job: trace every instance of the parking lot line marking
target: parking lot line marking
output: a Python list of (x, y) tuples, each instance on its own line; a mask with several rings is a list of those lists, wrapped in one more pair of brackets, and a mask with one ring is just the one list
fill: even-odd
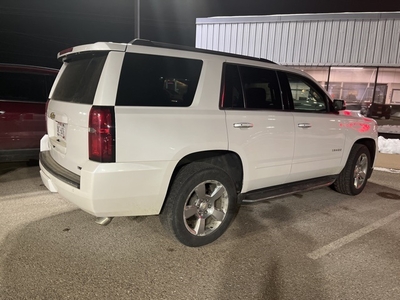
[(400, 217), (400, 210), (394, 213), (369, 225), (358, 230), (333, 242), (318, 249), (312, 252), (307, 254), (308, 257), (315, 260), (320, 258), (341, 247), (367, 234), (372, 231), (377, 229)]

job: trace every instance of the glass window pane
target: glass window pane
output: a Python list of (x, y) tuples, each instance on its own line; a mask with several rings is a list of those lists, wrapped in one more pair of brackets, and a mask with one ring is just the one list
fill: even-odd
[(378, 79), (378, 85), (375, 94), (376, 98), (375, 102), (379, 102), (383, 104), (390, 104), (395, 105), (400, 107), (400, 69), (394, 68), (379, 68)]
[(341, 99), (345, 100), (349, 109), (360, 109), (362, 105), (367, 105), (372, 102), (374, 86), (376, 75), (376, 68), (348, 67), (332, 67), (331, 70), (329, 86), (328, 91), (332, 98)]
[(326, 104), (325, 97), (314, 88), (307, 81), (300, 77), (295, 75), (289, 74), (287, 75), (290, 87), (292, 94), (294, 109), (296, 111), (305, 111), (322, 112), (326, 112), (327, 108)]
[(222, 97), (222, 108), (244, 108), (243, 95), (238, 67), (235, 65), (225, 64), (224, 87), (224, 91)]
[(294, 68), (299, 69), (305, 72), (311, 76), (326, 90), (327, 86), (329, 71), (329, 67), (307, 67), (303, 66), (305, 67), (296, 67)]
[(43, 75), (23, 73), (0, 72), (0, 99), (5, 100), (12, 100), (28, 102), (46, 102), (48, 95), (46, 88), (45, 76)]
[(145, 54), (126, 53), (121, 73), (117, 96), (116, 104), (122, 106), (175, 106), (186, 107), (191, 105), (195, 94), (202, 67), (202, 61), (198, 60)]
[(253, 109), (282, 109), (282, 101), (276, 71), (262, 68), (239, 66), (245, 97), (246, 108)]
[(100, 76), (108, 53), (106, 52), (97, 52), (93, 53), (87, 53), (75, 56), (66, 62), (66, 67), (60, 78), (58, 83), (52, 96), (54, 100), (76, 103), (89, 104), (93, 103), (95, 94)]

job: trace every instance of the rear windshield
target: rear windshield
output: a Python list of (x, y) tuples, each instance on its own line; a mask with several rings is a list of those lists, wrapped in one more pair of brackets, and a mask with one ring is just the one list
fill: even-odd
[(202, 61), (198, 60), (172, 57), (142, 54), (126, 53), (120, 77), (116, 105), (125, 106), (190, 106), (193, 100), (199, 79), (202, 66)]
[(90, 53), (80, 54), (67, 59), (64, 63), (66, 67), (59, 80), (52, 96), (52, 99), (67, 102), (87, 104), (93, 104), (95, 94), (99, 80), (108, 52), (96, 52)]

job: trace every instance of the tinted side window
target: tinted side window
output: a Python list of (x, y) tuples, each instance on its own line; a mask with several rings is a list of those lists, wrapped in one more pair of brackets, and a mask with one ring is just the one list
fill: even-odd
[[(48, 91), (46, 88), (46, 79), (45, 75), (39, 74), (20, 73), (4, 72), (0, 72), (0, 99), (5, 100), (9, 100), (31, 102), (46, 102), (48, 95)], [(52, 77), (53, 82), (55, 77)]]
[(224, 70), (224, 82), (221, 103), (222, 108), (244, 108), (243, 94), (240, 77), (238, 68), (236, 65), (226, 64)]
[(243, 66), (239, 67), (243, 85), (245, 97), (246, 108), (255, 109), (282, 109), (282, 101), (276, 72), (274, 70), (270, 70), (262, 68), (251, 67)]
[(319, 91), (313, 85), (313, 84), (306, 79), (296, 75), (291, 74), (287, 74), (287, 77), (289, 84), (293, 101), (293, 109), (296, 111), (327, 112), (327, 104), (325, 95)]
[(97, 52), (93, 53), (87, 53), (70, 57), (66, 62), (66, 67), (59, 80), (52, 96), (54, 100), (77, 103), (92, 104), (100, 77), (108, 52)]
[(143, 54), (126, 53), (121, 72), (117, 96), (116, 105), (125, 106), (179, 106), (186, 107), (191, 105), (195, 94), (203, 62), (199, 60)]
[(229, 64), (225, 64), (224, 83), (222, 97), (222, 108), (242, 108), (255, 109), (282, 109), (282, 102), (281, 95), (276, 72), (275, 71), (262, 68), (244, 66), (240, 66)]

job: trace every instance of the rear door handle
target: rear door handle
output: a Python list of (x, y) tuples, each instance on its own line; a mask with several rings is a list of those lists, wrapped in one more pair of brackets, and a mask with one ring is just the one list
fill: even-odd
[(298, 126), (300, 128), (310, 128), (311, 126), (311, 124), (309, 123), (299, 123)]
[(234, 123), (233, 126), (235, 128), (252, 128), (253, 126), (253, 124), (252, 123), (242, 122), (240, 123)]
[(5, 114), (5, 111), (0, 111), (0, 114)]

